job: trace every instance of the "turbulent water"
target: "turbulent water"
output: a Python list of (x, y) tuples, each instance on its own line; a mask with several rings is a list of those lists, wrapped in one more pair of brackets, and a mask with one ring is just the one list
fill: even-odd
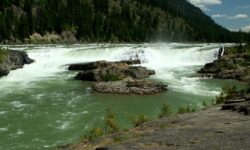
[[(136, 115), (145, 114), (152, 118), (156, 118), (162, 104), (168, 103), (174, 111), (179, 107), (183, 106), (188, 106), (201, 109), (203, 101), (210, 103), (214, 96), (220, 93), (222, 85), (226, 83), (232, 83), (232, 81), (225, 81), (210, 79), (200, 79), (196, 73), (204, 64), (217, 59), (219, 47), (227, 45), (225, 44), (184, 44), (172, 43), (170, 44), (118, 44), (114, 45), (104, 44), (64, 45), (20, 45), (4, 46), (15, 50), (26, 51), (36, 62), (21, 69), (13, 71), (6, 77), (0, 79), (0, 149), (11, 150), (53, 149), (57, 145), (73, 142), (77, 142), (86, 130), (90, 128), (102, 125), (105, 109), (110, 108), (114, 113), (121, 127), (124, 128), (131, 126), (131, 118)], [(78, 73), (67, 71), (67, 64), (100, 60), (107, 60), (111, 61), (133, 59), (139, 59), (143, 62), (143, 66), (156, 70), (156, 75), (149, 79), (163, 82), (169, 85), (169, 91), (159, 94), (150, 96), (122, 95), (113, 95), (92, 93), (91, 88), (91, 83), (76, 81), (72, 78)]]

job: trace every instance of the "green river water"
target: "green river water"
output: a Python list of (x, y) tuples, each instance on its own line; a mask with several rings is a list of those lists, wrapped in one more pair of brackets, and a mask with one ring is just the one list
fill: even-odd
[[(152, 119), (156, 118), (160, 111), (161, 106), (165, 103), (169, 104), (174, 111), (179, 107), (185, 107), (189, 106), (193, 108), (200, 109), (204, 101), (211, 103), (215, 96), (220, 93), (221, 87), (226, 84), (242, 85), (238, 82), (229, 80), (200, 79), (196, 72), (206, 63), (210, 62), (216, 59), (219, 47), (227, 44), (186, 44), (174, 43), (164, 44), (159, 44), (97, 44), (67, 45), (10, 45), (4, 46), (15, 50), (26, 51), (36, 62), (21, 69), (13, 71), (6, 77), (0, 78), (0, 150), (24, 150), (55, 149), (56, 145), (79, 141), (80, 137), (89, 129), (94, 127), (103, 126), (103, 118), (105, 115), (105, 111), (108, 107), (113, 111), (121, 128), (128, 128), (132, 126), (131, 121), (132, 117), (143, 113)], [(140, 58), (143, 63), (142, 65), (156, 70), (156, 75), (152, 76), (149, 80), (161, 81), (169, 85), (169, 90), (163, 93), (149, 96), (125, 95), (114, 95), (93, 93), (91, 90), (91, 83), (76, 81), (73, 79), (77, 72), (73, 72), (67, 71), (67, 64), (81, 62), (86, 62), (100, 60), (108, 60), (112, 61), (130, 59), (135, 59)]]

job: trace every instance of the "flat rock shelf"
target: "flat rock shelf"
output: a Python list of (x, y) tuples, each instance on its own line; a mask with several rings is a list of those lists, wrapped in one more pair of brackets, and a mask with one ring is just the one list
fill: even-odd
[[(195, 150), (218, 149), (225, 149), (229, 150), (242, 149), (249, 149), (250, 143), (249, 139), (250, 131), (249, 125), (250, 121), (249, 116), (245, 116), (231, 111), (222, 111), (220, 104), (198, 112), (179, 115), (175, 115), (146, 123), (139, 127), (131, 129), (128, 131), (102, 137), (90, 143), (82, 143), (73, 145), (63, 146), (58, 149), (62, 150), (111, 150), (150, 150), (154, 149), (171, 150), (179, 149), (182, 150)], [(115, 139), (120, 139), (117, 143)]]

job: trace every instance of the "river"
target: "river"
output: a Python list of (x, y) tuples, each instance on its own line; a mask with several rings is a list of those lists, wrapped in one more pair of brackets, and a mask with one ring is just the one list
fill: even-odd
[[(26, 51), (30, 57), (37, 62), (29, 65), (25, 65), (24, 68), (13, 71), (6, 77), (0, 78), (0, 149), (7, 150), (23, 150), (46, 149), (54, 149), (56, 145), (79, 141), (80, 137), (88, 130), (93, 127), (103, 126), (103, 119), (107, 108), (112, 109), (121, 128), (127, 128), (132, 126), (131, 121), (131, 117), (141, 114), (146, 114), (150, 119), (156, 118), (160, 111), (161, 106), (165, 103), (169, 104), (174, 112), (179, 107), (185, 107), (189, 106), (193, 108), (200, 109), (204, 101), (210, 105), (215, 96), (219, 94), (224, 84), (239, 84), (238, 82), (229, 80), (200, 79), (196, 72), (206, 63), (211, 62), (217, 58), (219, 47), (231, 44), (193, 44), (171, 43), (158, 43), (154, 44), (88, 44), (66, 45), (6, 45), (2, 46), (15, 50)], [(91, 83), (87, 82), (76, 81), (73, 79), (77, 72), (67, 71), (67, 64), (82, 62), (87, 62), (101, 60), (107, 60), (111, 61), (133, 59), (140, 58), (144, 66), (156, 70), (156, 75), (152, 76), (149, 80), (160, 81), (167, 84), (169, 90), (163, 93), (149, 96), (98, 94), (91, 91)]]

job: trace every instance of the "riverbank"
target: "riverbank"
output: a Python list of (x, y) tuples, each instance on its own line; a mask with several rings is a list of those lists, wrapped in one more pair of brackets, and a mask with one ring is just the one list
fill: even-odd
[[(79, 144), (68, 145), (59, 147), (59, 149), (76, 150), (113, 150), (122, 149), (126, 150), (129, 149), (134, 150), (141, 149), (145, 150), (158, 149), (193, 149), (227, 149), (231, 150), (238, 149), (248, 149), (250, 145), (249, 138), (250, 132), (249, 125), (250, 121), (249, 116), (250, 109), (249, 108), (250, 104), (249, 100), (249, 90), (238, 92), (236, 92), (234, 88), (228, 89), (231, 93), (222, 94), (218, 97), (216, 103), (225, 103), (223, 104), (215, 105), (203, 110), (197, 112), (173, 115), (172, 116), (145, 123), (138, 127), (110, 135), (105, 135), (92, 141), (85, 140)], [(214, 78), (227, 79), (234, 79), (246, 82), (248, 82), (248, 72), (249, 63), (247, 46), (239, 51), (239, 47), (229, 48), (225, 51), (225, 55), (211, 63), (207, 64), (198, 72), (203, 73), (204, 77), (209, 75)], [(240, 75), (233, 75), (225, 77), (218, 76), (224, 73), (230, 71), (234, 74), (236, 74), (240, 68), (242, 71)]]
[(15, 70), (21, 68), (26, 64), (30, 64), (34, 62), (34, 60), (30, 59), (26, 53), (25, 52), (9, 50), (7, 49), (1, 49), (1, 46), (0, 49), (0, 77), (8, 75), (11, 70)]
[(218, 57), (219, 59), (205, 65), (198, 73), (200, 73), (202, 77), (209, 77), (221, 79), (233, 79), (245, 82), (250, 82), (250, 45), (248, 44), (244, 45), (240, 44), (234, 47), (228, 47), (224, 49)]
[(146, 123), (139, 127), (131, 129), (128, 131), (102, 137), (90, 143), (82, 143), (62, 148), (60, 149), (75, 150), (108, 150), (127, 149), (136, 150), (143, 149), (147, 150), (156, 149), (165, 149), (163, 150), (172, 149), (190, 149), (194, 150), (207, 149), (228, 149), (232, 150), (239, 149), (248, 149), (250, 145), (249, 139), (250, 131), (249, 127), (250, 121), (249, 116), (245, 116), (241, 114), (230, 111), (221, 111), (220, 105), (216, 105), (201, 111), (197, 112), (171, 116)]
[[(0, 87), (1, 91), (0, 98), (1, 119), (0, 126), (0, 140), (1, 149), (29, 150), (38, 149), (52, 149), (59, 145), (67, 143), (73, 143), (79, 140), (81, 136), (94, 127), (103, 127), (103, 119), (106, 115), (105, 110), (108, 108), (112, 109), (120, 129), (132, 128), (131, 117), (143, 114), (150, 119), (156, 118), (160, 112), (161, 106), (165, 103), (169, 104), (173, 112), (177, 112), (179, 107), (201, 108), (203, 102), (210, 104), (213, 98), (220, 93), (221, 88), (224, 84), (231, 83), (237, 86), (242, 83), (226, 80), (218, 80), (214, 79), (204, 80), (200, 80), (196, 72), (206, 63), (213, 61), (220, 46), (219, 44), (186, 44), (180, 43), (162, 44), (122, 45), (115, 45), (97, 46), (96, 44), (90, 45), (24, 45), (8, 46), (8, 49), (20, 51), (26, 51), (30, 58), (37, 61), (18, 70), (13, 71), (7, 76), (0, 79)], [(66, 64), (73, 64), (83, 62), (90, 62), (102, 60), (115, 61), (132, 58), (138, 55), (143, 62), (143, 66), (156, 71), (156, 75), (151, 76), (149, 80), (168, 84), (168, 91), (162, 93), (150, 95), (112, 95), (108, 94), (92, 93), (91, 88), (91, 83), (85, 82), (75, 81), (74, 78), (78, 73), (74, 71), (68, 71)]]

